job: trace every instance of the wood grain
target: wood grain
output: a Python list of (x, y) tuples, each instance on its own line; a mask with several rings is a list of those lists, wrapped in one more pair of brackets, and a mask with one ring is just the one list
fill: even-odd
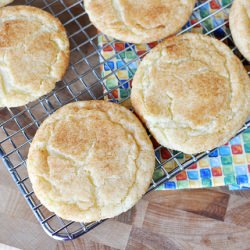
[(239, 192), (231, 192), (226, 189), (205, 189), (174, 191), (154, 191), (146, 196), (134, 207), (129, 211), (113, 219), (108, 220), (87, 234), (73, 241), (63, 242), (59, 242), (54, 240), (45, 234), (13, 182), (5, 168), (0, 163), (0, 219), (1, 223), (0, 232), (0, 249), (12, 249), (9, 247), (14, 247), (20, 249), (41, 249), (60, 250), (83, 249), (105, 250), (114, 249), (200, 249), (249, 249), (250, 243), (250, 200), (249, 191)]

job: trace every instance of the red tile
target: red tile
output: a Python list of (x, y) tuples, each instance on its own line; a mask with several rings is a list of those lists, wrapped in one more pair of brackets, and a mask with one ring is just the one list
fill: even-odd
[(182, 172), (176, 176), (176, 179), (179, 180), (186, 180), (187, 178), (187, 173), (184, 171)]
[(221, 8), (219, 4), (218, 4), (216, 0), (212, 0), (210, 3), (211, 8), (214, 9), (220, 9)]
[(133, 80), (130, 80), (130, 88), (132, 88), (132, 84)]
[[(114, 98), (118, 98), (119, 97), (118, 94), (118, 90), (114, 90), (110, 93), (112, 93), (112, 95), (110, 94), (108, 95), (110, 99), (113, 99), (114, 96)], [(113, 94), (113, 97), (112, 96)]]
[(171, 155), (167, 149), (163, 148), (161, 148), (161, 154), (162, 158), (166, 160), (167, 159), (171, 158)]
[(222, 176), (222, 169), (220, 168), (212, 168), (212, 175), (215, 176)]
[(113, 51), (113, 48), (109, 45), (105, 47), (104, 46), (103, 51)]
[(158, 42), (152, 42), (148, 44), (150, 48), (154, 48), (157, 44), (158, 46)]
[(159, 145), (159, 144), (152, 136), (151, 139), (154, 149), (155, 149), (160, 146)]
[(118, 51), (123, 51), (125, 48), (125, 44), (123, 43), (115, 43), (115, 50)]
[(243, 152), (242, 146), (240, 145), (232, 145), (231, 147), (233, 155), (234, 154), (242, 154)]
[[(142, 58), (146, 55), (146, 51), (138, 51), (137, 53), (140, 58)], [(142, 55), (143, 55), (143, 56), (142, 57)]]
[(194, 26), (197, 28), (202, 26), (199, 24), (197, 24), (196, 23), (199, 21), (197, 20), (191, 20), (191, 25), (194, 25), (195, 24), (197, 25)]
[(197, 168), (197, 164), (195, 163), (191, 165), (188, 169), (196, 169)]
[(112, 91), (113, 96), (116, 98), (120, 97), (118, 95), (118, 90), (113, 90), (115, 91)]

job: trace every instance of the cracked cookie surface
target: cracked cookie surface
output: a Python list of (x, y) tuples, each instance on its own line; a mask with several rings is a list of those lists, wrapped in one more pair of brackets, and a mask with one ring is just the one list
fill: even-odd
[(93, 0), (84, 0), (85, 8), (93, 24), (101, 31), (107, 35), (123, 41), (137, 43), (146, 43), (155, 41), (176, 33), (187, 21), (192, 12), (196, 0), (153, 0), (155, 1), (147, 0)]
[(48, 13), (35, 7), (25, 6), (11, 6), (0, 9), (0, 99), (0, 107), (14, 107), (24, 105), (48, 93), (54, 88), (57, 81), (61, 80), (67, 68), (69, 60), (69, 42), (64, 28), (60, 21)]
[(250, 1), (248, 0), (234, 0), (232, 7), (230, 11), (229, 20), (230, 28), (233, 38), (234, 41), (236, 45), (244, 57), (249, 61), (250, 61)]
[(184, 35), (167, 39), (155, 48), (144, 58), (137, 71), (134, 78), (131, 98), (132, 104), (136, 112), (145, 123), (157, 141), (161, 144), (171, 149), (182, 151), (186, 153), (196, 153), (211, 149), (227, 142), (241, 128), (250, 112), (250, 82), (249, 77), (241, 62), (226, 45), (215, 39), (202, 35), (188, 33)]
[(133, 113), (121, 106), (103, 101), (88, 101), (69, 104), (58, 110), (44, 121), (35, 136), (30, 149), (27, 162), (29, 176), (35, 193), (42, 203), (51, 211), (65, 219), (83, 222), (89, 222), (112, 217), (126, 211), (134, 205), (146, 191), (150, 183), (155, 165), (154, 150), (145, 129)]

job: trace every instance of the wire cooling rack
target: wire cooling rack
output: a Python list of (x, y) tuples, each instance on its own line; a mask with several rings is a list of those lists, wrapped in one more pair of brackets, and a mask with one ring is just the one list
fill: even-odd
[[(55, 239), (64, 240), (68, 240), (76, 238), (82, 235), (101, 223), (101, 221), (86, 224), (63, 220), (54, 214), (50, 212), (41, 204), (33, 192), (31, 184), (27, 175), (26, 164), (27, 153), (34, 134), (42, 121), (57, 109), (69, 102), (80, 100), (99, 99), (104, 99), (106, 95), (116, 101), (112, 95), (112, 91), (105, 86), (104, 81), (107, 76), (102, 77), (100, 66), (106, 63), (100, 52), (103, 48), (98, 47), (97, 40), (100, 35), (89, 21), (83, 5), (82, 0), (22, 0), (20, 1), (16, 0), (14, 4), (23, 4), (32, 5), (44, 9), (60, 19), (67, 30), (71, 45), (71, 59), (69, 68), (63, 80), (57, 84), (56, 89), (46, 96), (21, 108), (0, 108), (0, 155), (4, 164), (26, 200), (40, 224), (46, 232)], [(215, 27), (209, 30), (206, 24), (208, 21), (213, 19), (214, 15), (225, 12), (231, 4), (230, 0), (204, 0), (198, 2), (192, 15), (198, 20), (185, 27), (180, 33), (186, 32), (197, 26), (201, 27), (207, 35), (216, 36), (220, 29), (220, 40), (225, 41), (230, 45), (235, 53), (240, 56), (240, 55), (233, 43), (231, 35), (228, 30), (228, 21), (222, 21)], [(209, 152), (196, 155), (190, 155), (189, 159), (183, 163), (178, 160), (179, 153), (168, 150), (172, 157), (167, 160), (162, 160), (156, 156), (156, 169), (162, 169), (164, 176), (159, 179), (153, 179), (148, 192), (153, 190), (160, 185), (208, 154)], [(204, 17), (197, 17), (197, 11), (208, 3), (219, 6), (215, 12)], [(168, 172), (163, 166), (170, 162), (174, 162), (176, 167)], [(240, 133), (250, 126), (248, 121), (239, 132)], [(133, 46), (128, 45), (124, 50), (133, 50)], [(114, 41), (109, 41), (108, 46), (114, 47)], [(156, 152), (162, 150), (162, 145), (155, 149)], [(134, 59), (140, 61), (143, 54)], [(116, 71), (111, 71), (117, 78)], [(119, 57), (121, 52), (114, 55)], [(134, 61), (128, 63), (124, 62), (127, 66)], [(117, 88), (122, 86), (123, 81)]]

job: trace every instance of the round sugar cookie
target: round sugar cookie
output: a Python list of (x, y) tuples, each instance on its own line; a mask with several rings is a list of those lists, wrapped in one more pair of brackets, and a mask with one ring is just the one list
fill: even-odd
[(143, 126), (133, 113), (120, 105), (101, 101), (87, 101), (68, 104), (57, 111), (45, 120), (37, 131), (28, 154), (27, 166), (30, 179), (35, 193), (39, 199), (48, 209), (64, 219), (82, 222), (90, 222), (112, 217), (128, 210), (139, 200), (149, 187), (155, 164), (154, 152), (152, 144)]
[(58, 19), (54, 17), (50, 14), (38, 8), (27, 6), (8, 6), (0, 9), (0, 100), (0, 107), (14, 107), (24, 105), (50, 92), (55, 86), (56, 82), (62, 79), (68, 65), (69, 59), (69, 42), (64, 28)]
[(159, 143), (171, 149), (178, 150), (188, 154), (201, 152), (212, 149), (225, 143), (241, 128), (250, 112), (250, 80), (248, 75), (241, 62), (225, 44), (213, 38), (202, 35), (187, 33), (187, 34), (167, 39), (153, 49), (142, 61), (134, 77), (131, 97), (131, 101), (135, 111), (145, 123), (152, 134)]
[(188, 20), (194, 7), (196, 0), (149, 0), (94, 0), (96, 1), (88, 0), (84, 0), (85, 9), (88, 14), (91, 21), (98, 29), (107, 35), (123, 41), (137, 43), (149, 43), (169, 36), (175, 33), (182, 28)]
[(250, 1), (248, 0), (234, 0), (232, 7), (230, 11), (229, 20), (230, 28), (233, 38), (234, 41), (239, 50), (245, 58), (249, 61), (250, 61)]

